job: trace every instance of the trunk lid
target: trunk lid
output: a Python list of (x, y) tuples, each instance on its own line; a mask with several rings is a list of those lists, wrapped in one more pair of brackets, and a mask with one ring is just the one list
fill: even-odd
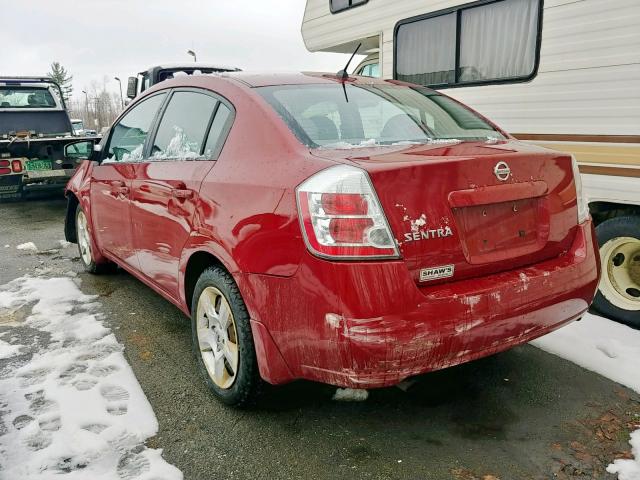
[(494, 143), (476, 142), (364, 148), (345, 150), (314, 149), (312, 154), (328, 159), (357, 165), (368, 172), (399, 247), (403, 259), (417, 284), (427, 286), (447, 281), (476, 277), (540, 262), (560, 255), (570, 247), (577, 223), (577, 203), (570, 156), (557, 152), (514, 141), (501, 141)]

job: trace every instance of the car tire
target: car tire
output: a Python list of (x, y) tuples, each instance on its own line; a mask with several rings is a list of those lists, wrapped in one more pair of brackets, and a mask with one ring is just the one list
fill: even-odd
[(191, 318), (192, 328), (192, 344), (200, 372), (204, 377), (209, 388), (220, 401), (228, 405), (241, 408), (254, 404), (259, 395), (262, 385), (256, 357), (249, 315), (236, 283), (228, 272), (220, 267), (210, 267), (201, 274), (196, 284), (192, 300)]
[(77, 242), (80, 259), (85, 269), (88, 273), (97, 274), (108, 273), (115, 270), (115, 264), (110, 262), (96, 263), (93, 251), (93, 246), (91, 230), (87, 217), (82, 207), (78, 204), (76, 208), (75, 217), (75, 223)]
[(636, 328), (640, 328), (640, 216), (622, 216), (609, 219), (599, 224), (596, 229), (597, 238), (599, 243), (602, 269), (600, 284), (593, 305), (595, 310), (612, 319)]

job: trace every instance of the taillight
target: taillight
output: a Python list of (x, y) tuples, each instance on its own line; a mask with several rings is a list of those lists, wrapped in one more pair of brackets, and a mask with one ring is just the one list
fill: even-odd
[(338, 165), (319, 172), (302, 183), (297, 189), (297, 200), (303, 234), (307, 245), (311, 252), (321, 257), (349, 259), (372, 258), (397, 258), (399, 254), (384, 213), (366, 172), (358, 168), (345, 165)]
[(11, 173), (11, 169), (7, 168), (0, 167), (0, 175), (3, 175)]
[(9, 167), (10, 163), (9, 160), (0, 160), (0, 167)]
[(23, 169), (22, 164), (22, 163), (20, 160), (16, 159), (11, 162), (12, 169), (14, 173), (21, 173)]

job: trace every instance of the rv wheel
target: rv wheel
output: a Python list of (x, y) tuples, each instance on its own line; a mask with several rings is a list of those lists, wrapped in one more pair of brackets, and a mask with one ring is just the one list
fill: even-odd
[(602, 272), (599, 288), (593, 305), (596, 310), (614, 320), (627, 324), (636, 328), (640, 328), (640, 216), (626, 216), (609, 219), (597, 226), (596, 231), (600, 249)]

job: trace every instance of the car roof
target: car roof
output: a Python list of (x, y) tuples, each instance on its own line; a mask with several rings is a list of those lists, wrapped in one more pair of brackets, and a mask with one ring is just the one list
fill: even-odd
[[(339, 83), (341, 80), (336, 73), (320, 72), (300, 72), (278, 73), (240, 72), (226, 72), (219, 75), (223, 78), (230, 78), (241, 82), (251, 87), (258, 87), (282, 85), (328, 84)], [(371, 77), (349, 76), (349, 83), (382, 84), (388, 84), (392, 82)]]

